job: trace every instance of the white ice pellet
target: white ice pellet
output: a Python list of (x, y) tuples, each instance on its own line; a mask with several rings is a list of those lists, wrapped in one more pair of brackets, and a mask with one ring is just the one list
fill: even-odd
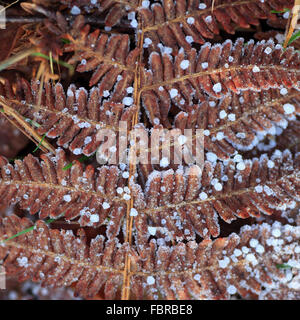
[(99, 215), (97, 214), (93, 214), (90, 216), (90, 220), (92, 223), (96, 223), (99, 222), (100, 218), (99, 220)]
[(243, 161), (242, 155), (238, 154), (236, 154), (233, 159), (235, 163), (236, 161), (237, 163)]
[(254, 254), (250, 253), (246, 255), (246, 260), (247, 260), (253, 264), (254, 265), (258, 264), (257, 263), (257, 260)]
[(233, 254), (237, 257), (242, 255), (242, 251), (239, 249), (234, 249), (234, 250)]
[(211, 152), (207, 152), (206, 155), (207, 160), (211, 162), (216, 162), (217, 158), (216, 154), (215, 154)]
[(110, 208), (110, 204), (106, 202), (103, 202), (102, 205), (103, 209), (107, 209)]
[(130, 24), (133, 28), (137, 28), (138, 27), (138, 23), (136, 19), (133, 19)]
[(192, 36), (186, 36), (185, 38), (188, 43), (192, 43), (194, 40)]
[(195, 279), (193, 280), (200, 281), (201, 278), (199, 274), (195, 274), (193, 278)]
[(199, 196), (200, 199), (202, 200), (206, 200), (208, 197), (206, 193), (205, 192), (201, 192)]
[(269, 47), (268, 47), (263, 51), (267, 54), (270, 54), (272, 51), (273, 50)]
[(70, 202), (71, 200), (71, 196), (69, 195), (64, 195), (63, 198), (65, 202)]
[(208, 63), (207, 62), (203, 62), (201, 65), (203, 69), (207, 69), (208, 67)]
[(127, 93), (131, 94), (132, 92), (133, 94), (134, 88), (133, 87), (129, 87), (126, 89)]
[(241, 171), (245, 169), (246, 167), (244, 163), (245, 162), (239, 162), (237, 165), (237, 169)]
[(210, 15), (206, 17), (205, 20), (207, 23), (211, 23), (212, 21), (212, 16)]
[(231, 121), (235, 121), (236, 119), (236, 115), (232, 113), (228, 114), (228, 119)]
[(227, 292), (232, 295), (236, 293), (237, 291), (236, 287), (232, 285), (231, 285), (227, 288)]
[(222, 268), (226, 268), (228, 265), (230, 261), (231, 260), (227, 257), (223, 257), (225, 258), (223, 260), (219, 260), (219, 267)]
[(129, 173), (130, 172), (126, 171), (122, 173), (122, 176), (124, 179), (128, 179), (129, 177)]
[(144, 46), (147, 48), (151, 43), (152, 45), (152, 40), (149, 38), (145, 38), (144, 42)]
[(147, 284), (149, 285), (153, 285), (155, 282), (155, 278), (152, 276), (148, 276), (147, 279)]
[(168, 166), (169, 165), (169, 161), (167, 157), (163, 157), (160, 161), (160, 167), (163, 167), (164, 168)]
[(258, 66), (254, 66), (252, 70), (254, 73), (260, 72), (260, 68)]
[(275, 165), (275, 164), (272, 160), (268, 160), (267, 165), (269, 169), (270, 167), (270, 169), (274, 167)]
[(149, 234), (154, 236), (156, 233), (156, 227), (148, 227), (148, 230)]
[(210, 130), (206, 129), (203, 131), (203, 133), (205, 136), (209, 136), (210, 134)]
[(89, 136), (85, 138), (84, 143), (85, 145), (91, 142), (92, 140), (93, 139)]
[(18, 263), (20, 267), (27, 267), (28, 265), (28, 259), (27, 257), (23, 257), (21, 258), (17, 258)]
[(127, 194), (124, 194), (123, 199), (127, 201), (131, 199), (131, 196)]
[(214, 186), (214, 187), (216, 191), (220, 191), (224, 188), (223, 187), (221, 183), (216, 183)]
[(258, 244), (258, 240), (256, 239), (251, 239), (249, 243), (250, 245), (250, 247), (255, 248)]
[(263, 192), (263, 187), (259, 185), (254, 188), (257, 193), (259, 193)]
[(188, 25), (189, 24), (193, 24), (195, 21), (196, 20), (192, 17), (189, 17), (187, 20)]
[(277, 228), (272, 230), (272, 235), (275, 237), (280, 237), (281, 236), (281, 232), (280, 229)]
[(227, 114), (228, 113), (224, 110), (222, 110), (219, 114), (220, 119), (222, 119), (226, 118)]
[(178, 90), (174, 88), (173, 88), (168, 92), (170, 93), (170, 97), (173, 98), (177, 96), (178, 94)]
[(283, 105), (283, 107), (285, 114), (291, 114), (295, 112), (295, 108), (294, 105), (290, 104), (291, 103), (287, 103)]
[(122, 102), (123, 104), (127, 106), (131, 106), (133, 103), (133, 98), (131, 97), (125, 97)]
[(149, 7), (150, 3), (150, 1), (148, 0), (143, 0), (142, 3), (142, 7), (147, 8)]
[(134, 217), (138, 215), (138, 211), (134, 208), (131, 208), (130, 212), (130, 216)]
[(289, 17), (290, 12), (288, 11), (284, 13), (283, 16), (284, 19), (288, 19)]
[(282, 88), (280, 91), (281, 96), (282, 95), (286, 95), (288, 92), (289, 91), (285, 88)]
[(82, 149), (80, 148), (75, 148), (73, 152), (75, 155), (78, 155), (82, 153)]
[(110, 94), (111, 93), (107, 90), (104, 90), (103, 93), (103, 97), (108, 97)]
[(218, 132), (216, 136), (216, 138), (218, 141), (222, 141), (220, 140), (224, 139), (224, 133), (222, 132)]
[(213, 87), (213, 91), (217, 93), (221, 92), (222, 91), (222, 87), (221, 83), (216, 83)]
[(189, 64), (189, 60), (183, 60), (180, 64), (181, 69), (186, 70), (189, 66), (190, 62)]
[(124, 190), (123, 189), (122, 187), (118, 187), (116, 190), (116, 191), (118, 194), (122, 194)]
[(256, 252), (260, 254), (264, 253), (265, 249), (264, 248), (261, 244), (258, 244), (256, 248), (255, 247)]
[(71, 10), (71, 14), (74, 15), (79, 15), (81, 12), (80, 8), (75, 5), (74, 5)]

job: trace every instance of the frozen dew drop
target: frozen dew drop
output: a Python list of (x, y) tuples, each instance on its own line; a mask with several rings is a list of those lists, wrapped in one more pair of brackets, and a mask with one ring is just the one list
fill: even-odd
[(102, 205), (103, 209), (107, 209), (110, 208), (110, 204), (106, 202), (103, 202)]
[(227, 292), (232, 295), (234, 295), (237, 291), (236, 287), (232, 285), (231, 285), (227, 288)]
[(189, 66), (190, 62), (189, 64), (189, 60), (183, 60), (180, 64), (181, 69), (186, 70)]
[(155, 282), (155, 278), (152, 276), (148, 276), (147, 279), (147, 284), (149, 285), (153, 285)]
[(170, 97), (173, 98), (177, 96), (178, 94), (178, 90), (174, 88), (173, 88), (168, 92), (170, 93)]
[(213, 91), (217, 93), (220, 93), (222, 91), (222, 87), (221, 83), (216, 83), (213, 87)]
[(194, 24), (195, 20), (193, 17), (189, 17), (187, 20), (187, 23), (190, 24)]
[(148, 230), (149, 234), (154, 236), (156, 233), (156, 227), (148, 227)]
[(282, 88), (280, 91), (281, 96), (282, 95), (286, 95), (288, 92), (289, 91), (285, 88)]
[(163, 157), (160, 161), (160, 167), (163, 167), (164, 168), (168, 166), (169, 165), (169, 161), (167, 157)]
[(201, 192), (199, 196), (200, 199), (202, 200), (206, 200), (208, 197), (206, 193), (205, 192)]
[(295, 108), (294, 105), (290, 104), (291, 103), (287, 103), (283, 105), (283, 107), (285, 114), (289, 115), (290, 114), (294, 113), (295, 112)]
[(122, 102), (123, 102), (123, 104), (127, 106), (131, 106), (133, 103), (133, 98), (131, 97), (125, 97)]
[(254, 66), (252, 70), (254, 73), (260, 72), (260, 68), (258, 66)]
[(237, 165), (237, 169), (241, 171), (245, 170), (246, 167), (244, 162), (239, 162)]
[(131, 208), (130, 212), (130, 216), (135, 217), (138, 215), (138, 211), (134, 208)]
[(71, 200), (71, 196), (69, 195), (64, 195), (63, 198), (65, 202), (70, 202)]
[(96, 223), (99, 222), (100, 218), (99, 220), (99, 215), (97, 214), (93, 214), (90, 216), (90, 220), (92, 223)]
[(75, 5), (74, 5), (71, 10), (71, 14), (74, 15), (79, 15), (81, 12), (80, 8)]

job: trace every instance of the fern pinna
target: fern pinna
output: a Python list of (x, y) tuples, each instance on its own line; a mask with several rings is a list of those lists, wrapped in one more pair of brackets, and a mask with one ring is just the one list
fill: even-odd
[[(37, 148), (26, 156), (11, 160), (0, 155), (0, 205), (15, 210), (15, 214), (0, 213), (0, 261), (8, 274), (22, 281), (30, 279), (48, 287), (72, 286), (75, 295), (85, 298), (126, 299), (228, 299), (235, 297), (250, 299), (300, 299), (299, 278), (300, 233), (299, 220), (300, 178), (299, 129), (300, 99), (300, 52), (291, 46), (285, 47), (272, 38), (260, 41), (251, 40), (245, 31), (268, 29), (286, 25), (285, 13), (292, 9), (294, 1), (227, 0), (127, 1), (108, 0), (86, 1), (59, 1), (33, 0), (20, 5), (32, 15), (42, 14), (31, 31), (30, 45), (36, 52), (28, 57), (35, 69), (29, 77), (17, 60), (1, 78), (0, 87), (1, 117), (9, 121), (37, 144)], [(197, 140), (196, 131), (202, 131), (204, 158), (202, 164), (176, 163), (174, 143), (169, 158), (165, 158), (160, 147), (158, 162), (152, 161), (152, 139), (156, 129), (178, 132), (181, 142), (187, 129), (192, 131), (192, 141)], [(123, 134), (138, 128), (148, 138), (143, 153), (150, 162), (122, 161), (124, 154), (139, 156), (141, 152), (136, 147), (140, 141), (136, 135), (126, 138), (124, 153), (120, 152)], [(108, 155), (101, 155), (101, 149), (107, 141), (99, 139), (101, 129), (113, 130), (117, 138)], [(59, 74), (59, 81), (38, 79), (42, 72), (49, 74), (45, 79), (55, 79), (54, 72)], [(114, 153), (117, 163), (101, 163), (102, 159), (109, 160)], [(61, 70), (61, 66), (74, 70), (72, 75)], [(11, 71), (16, 71), (17, 77), (8, 76)], [(50, 68), (45, 63), (45, 56), (50, 62)]]

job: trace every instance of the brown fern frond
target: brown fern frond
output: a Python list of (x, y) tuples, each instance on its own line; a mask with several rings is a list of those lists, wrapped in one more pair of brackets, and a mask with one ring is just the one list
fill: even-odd
[(276, 19), (276, 15), (271, 13), (272, 10), (282, 10), (285, 8), (292, 8), (294, 0), (280, 1), (273, 0), (269, 1), (251, 0), (246, 1), (232, 0), (223, 0), (215, 1), (214, 8), (212, 11), (212, 1), (205, 1), (199, 0), (193, 1), (179, 0), (175, 1), (171, 0), (154, 3), (151, 8), (140, 8), (138, 12), (142, 18), (142, 22), (145, 44), (152, 51), (156, 51), (163, 45), (172, 49), (172, 54), (176, 56), (179, 49), (183, 47), (186, 52), (191, 51), (191, 42), (203, 44), (206, 39), (212, 39), (220, 33), (222, 27), (227, 33), (234, 34), (237, 27), (248, 28), (252, 25), (259, 25), (259, 19)]
[(152, 225), (161, 236), (171, 241), (194, 240), (198, 234), (203, 238), (220, 236), (219, 217), (227, 223), (230, 223), (238, 218), (260, 217), (261, 213), (270, 215), (280, 210), (285, 210), (289, 207), (294, 208), (296, 202), (300, 200), (300, 173), (299, 168), (300, 154), (296, 155), (294, 159), (290, 151), (286, 150), (282, 153), (277, 150), (269, 160), (268, 155), (262, 155), (260, 159), (246, 160), (237, 163), (232, 159), (225, 165), (221, 163), (212, 164), (209, 160), (205, 162), (202, 170), (196, 165), (184, 169), (161, 171), (155, 171), (150, 174), (143, 190), (136, 186), (135, 208), (141, 213), (136, 219), (137, 237), (139, 243), (146, 243), (150, 235), (148, 228), (149, 223), (146, 219), (150, 219)]
[[(188, 112), (180, 112), (175, 118), (175, 127), (181, 129), (182, 133), (186, 129), (201, 129), (205, 130), (204, 147), (206, 151), (215, 153), (218, 158), (225, 160), (230, 156), (234, 155), (236, 150), (243, 151), (251, 150), (268, 134), (275, 135), (281, 133), (296, 116), (300, 114), (300, 107), (299, 92), (296, 90), (284, 90), (271, 89), (259, 92), (243, 91), (239, 94), (230, 94), (217, 101), (210, 100), (203, 102)], [(289, 105), (292, 110), (287, 110)]]
[[(185, 106), (185, 110), (176, 113), (175, 109), (171, 110), (164, 108), (168, 103), (166, 100), (161, 98), (164, 102), (158, 102), (146, 100), (144, 102), (149, 102), (148, 107), (148, 115), (155, 129), (169, 128), (175, 134), (175, 130), (179, 130), (184, 135), (185, 130), (192, 130), (194, 134), (194, 141), (196, 137), (196, 130), (203, 129), (204, 139), (204, 147), (205, 151), (214, 153), (220, 159), (225, 160), (234, 155), (237, 151), (245, 151), (253, 149), (267, 134), (275, 135), (281, 133), (296, 116), (300, 114), (300, 108), (299, 91), (283, 89), (271, 89), (255, 92), (248, 90), (243, 91), (239, 94), (231, 93), (219, 99), (205, 98), (205, 100), (197, 105)], [(174, 123), (172, 128), (168, 118), (174, 117)], [(297, 134), (286, 137), (292, 139), (297, 139)], [(158, 122), (162, 123), (160, 125), (154, 124)], [(149, 146), (149, 152), (151, 152), (151, 146)], [(151, 133), (149, 138), (153, 139)]]
[(167, 114), (170, 107), (170, 102), (183, 109), (193, 104), (193, 100), (199, 101), (204, 100), (207, 95), (211, 98), (221, 98), (231, 92), (238, 93), (244, 90), (258, 91), (282, 87), (299, 89), (299, 67), (300, 63), (299, 54), (289, 47), (285, 52), (280, 45), (274, 46), (272, 41), (255, 43), (251, 41), (245, 44), (243, 39), (239, 39), (233, 44), (229, 39), (222, 44), (211, 45), (208, 43), (202, 46), (198, 56), (195, 48), (186, 54), (182, 49), (173, 61), (169, 54), (155, 52), (151, 53), (149, 61), (150, 65), (150, 70), (145, 69), (142, 75), (141, 90), (141, 96), (145, 107), (150, 115), (151, 121), (159, 107), (164, 108), (161, 113)]
[(73, 84), (69, 87), (66, 94), (60, 82), (53, 86), (49, 83), (46, 83), (42, 91), (41, 104), (38, 103), (39, 93), (40, 87), (38, 82), (34, 82), (30, 85), (26, 80), (22, 79), (17, 82), (15, 93), (8, 81), (5, 86), (0, 85), (0, 95), (6, 97), (6, 102), (16, 111), (22, 116), (29, 121), (34, 121), (37, 125), (36, 132), (41, 135), (45, 134), (49, 138), (58, 138), (57, 144), (65, 148), (69, 148), (74, 154), (83, 154), (89, 156), (95, 152), (101, 143), (96, 137), (98, 130), (102, 128), (106, 128), (118, 131), (119, 120), (127, 123), (129, 130), (131, 126), (132, 119), (135, 113), (136, 107), (132, 106), (127, 108), (122, 104), (118, 103), (105, 101), (98, 88), (92, 88), (89, 94), (86, 89), (82, 88), (77, 89)]
[[(227, 238), (219, 238), (213, 241), (205, 240), (198, 244), (194, 241), (177, 244), (171, 248), (166, 245), (157, 243), (152, 240), (149, 245), (139, 247), (140, 257), (133, 256), (131, 286), (135, 298), (140, 299), (144, 298), (152, 300), (159, 299), (220, 299), (229, 299), (231, 295), (238, 293), (241, 297), (256, 299), (260, 295), (266, 295), (267, 291), (263, 288), (284, 284), (291, 295), (294, 289), (296, 297), (299, 286), (299, 244), (300, 228), (287, 225), (283, 226), (279, 223), (275, 223), (271, 226), (266, 224), (243, 227), (239, 235), (232, 234)], [(282, 264), (291, 264), (290, 273), (276, 267)], [(277, 297), (281, 296), (285, 293), (278, 292)]]
[(60, 230), (50, 230), (44, 222), (38, 221), (34, 230), (10, 240), (4, 241), (19, 232), (33, 225), (29, 220), (25, 218), (21, 219), (14, 215), (11, 216), (0, 220), (0, 260), (4, 260), (3, 264), (8, 275), (17, 275), (20, 282), (29, 279), (36, 281), (41, 282), (43, 286), (52, 286), (56, 287), (69, 286), (73, 283), (76, 283), (75, 290), (75, 294), (84, 297), (94, 297), (103, 287), (106, 300), (116, 298), (117, 290), (122, 284), (122, 268), (124, 268), (124, 260), (125, 252), (129, 249), (126, 244), (119, 244), (118, 239), (112, 239), (106, 242), (103, 236), (99, 236), (91, 241), (89, 246), (84, 231), (79, 231), (76, 238), (71, 231)]
[[(140, 255), (133, 249), (129, 252), (132, 263), (131, 272), (131, 284), (132, 297), (138, 299), (158, 299), (159, 296), (165, 299), (229, 299), (231, 295), (238, 293), (244, 298), (257, 298), (258, 295), (267, 293), (263, 290), (264, 286), (285, 285), (292, 290), (297, 288), (299, 252), (299, 239), (300, 229), (289, 225), (283, 226), (279, 223), (275, 223), (271, 226), (266, 224), (243, 227), (239, 236), (233, 233), (227, 238), (220, 238), (213, 241), (204, 239), (199, 245), (193, 241), (178, 244), (172, 248), (152, 240), (148, 245), (139, 247)], [(42, 221), (38, 221), (34, 230), (10, 240), (5, 240), (32, 225), (29, 220), (25, 218), (21, 219), (13, 215), (0, 220), (0, 259), (4, 259), (4, 265), (8, 274), (16, 274), (22, 282), (27, 279), (42, 282), (42, 285), (68, 286), (75, 282), (75, 293), (85, 297), (93, 297), (103, 286), (105, 298), (111, 299), (115, 298), (122, 284), (122, 273), (124, 266), (124, 255), (128, 248), (127, 244), (119, 245), (116, 239), (105, 242), (104, 237), (98, 236), (87, 246), (85, 233), (79, 230), (77, 238), (69, 231), (50, 230)], [(292, 277), (283, 270), (277, 267), (283, 264), (288, 264), (292, 269)], [(281, 235), (283, 240), (279, 241)]]
[[(101, 225), (108, 224), (107, 231), (107, 237), (110, 239), (114, 238), (119, 232), (123, 217), (126, 212), (126, 202), (121, 194), (126, 194), (126, 181), (117, 167), (113, 166), (108, 167), (102, 166), (98, 172), (90, 165), (84, 167), (79, 161), (75, 161), (70, 169), (65, 169), (68, 164), (64, 152), (59, 148), (55, 157), (43, 153), (41, 162), (30, 154), (22, 160), (15, 160), (14, 165), (8, 163), (6, 159), (1, 156), (0, 161), (1, 175), (0, 179), (1, 201), (8, 204), (19, 204), (22, 209), (28, 209), (31, 214), (39, 213), (40, 218), (64, 216), (66, 220), (72, 220), (78, 217), (80, 225), (85, 226), (92, 226), (96, 227)], [(123, 192), (117, 193), (117, 188)]]
[[(77, 294), (85, 298), (126, 299), (299, 299), (299, 247), (300, 162), (299, 143), (300, 87), (300, 54), (291, 46), (284, 48), (271, 39), (271, 25), (282, 32), (286, 24), (295, 27), (298, 0), (154, 0), (29, 0), (20, 4), (14, 16), (7, 12), (9, 22), (31, 23), (22, 40), (27, 51), (1, 63), (0, 69), (10, 68), (9, 73), (0, 71), (0, 104), (4, 116), (38, 145), (40, 160), (29, 154), (23, 160), (8, 160), (0, 155), (0, 215), (9, 217), (0, 220), (0, 262), (9, 274), (21, 280), (33, 279), (47, 286), (72, 286)], [(35, 225), (25, 218), (29, 214), (48, 219)], [(33, 150), (20, 150), (17, 159)], [(266, 39), (259, 42), (250, 39), (255, 35)], [(11, 64), (25, 57), (21, 64)], [(35, 77), (42, 82), (32, 81)]]
[(106, 90), (109, 91), (115, 89), (110, 100), (118, 102), (122, 100), (126, 95), (126, 89), (132, 85), (134, 78), (135, 67), (139, 53), (139, 49), (137, 48), (129, 51), (129, 35), (113, 35), (109, 37), (107, 34), (100, 34), (99, 28), (90, 34), (90, 26), (86, 25), (80, 32), (77, 38), (69, 37), (71, 43), (65, 46), (65, 52), (75, 52), (75, 53), (68, 63), (72, 64), (80, 62), (76, 70), (80, 72), (94, 71), (89, 83), (91, 86), (98, 83), (101, 96)]
[(94, 1), (86, 0), (62, 0), (62, 3), (67, 4), (71, 9), (71, 13), (74, 12), (74, 14), (82, 13), (81, 10), (88, 12), (98, 11), (100, 13), (105, 13), (105, 25), (109, 27), (114, 26), (119, 23), (122, 18), (128, 15), (128, 13), (133, 11), (137, 8), (138, 4), (138, 0), (98, 0)]

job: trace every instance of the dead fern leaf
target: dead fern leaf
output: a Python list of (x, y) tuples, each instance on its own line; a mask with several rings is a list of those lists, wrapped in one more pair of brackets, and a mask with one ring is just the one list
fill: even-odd
[[(146, 246), (139, 247), (140, 255), (132, 248), (129, 253), (133, 261), (131, 270), (132, 276), (130, 284), (133, 298), (155, 300), (159, 298), (168, 299), (228, 299), (237, 292), (244, 298), (254, 298), (263, 293), (262, 287), (267, 285), (271, 286), (275, 282), (283, 284), (287, 276), (284, 270), (275, 267), (285, 263), (296, 267), (299, 259), (299, 227), (283, 226), (276, 222), (271, 226), (266, 224), (242, 227), (240, 235), (232, 234), (227, 238), (220, 238), (214, 241), (204, 240), (199, 245), (194, 241), (178, 244), (171, 248), (162, 244), (158, 244), (153, 240)], [(126, 244), (120, 245), (116, 239), (105, 242), (104, 237), (100, 236), (94, 239), (87, 245), (85, 234), (81, 229), (76, 238), (71, 231), (50, 230), (42, 221), (38, 221), (34, 230), (15, 239), (6, 241), (9, 236), (31, 225), (28, 219), (12, 216), (0, 220), (0, 259), (4, 259), (4, 265), (8, 273), (18, 275), (19, 280), (32, 279), (41, 283), (46, 286), (51, 285), (57, 287), (70, 285), (75, 282), (75, 293), (85, 297), (93, 297), (103, 286), (105, 299), (113, 299), (118, 296), (122, 282), (121, 272), (124, 267), (124, 255), (129, 249)], [(297, 276), (292, 276), (286, 286), (291, 289), (297, 288)], [(284, 237), (284, 241), (278, 242), (279, 235)]]
[(73, 153), (78, 155), (82, 153), (88, 156), (92, 155), (97, 149), (102, 141), (97, 141), (96, 136), (99, 129), (104, 128), (110, 129), (118, 131), (118, 125), (119, 121), (125, 121), (128, 125), (128, 129), (130, 129), (132, 118), (136, 110), (135, 105), (127, 108), (122, 104), (118, 103), (101, 101), (102, 96), (98, 88), (93, 88), (89, 93), (83, 88), (77, 89), (73, 84), (69, 87), (66, 94), (60, 82), (53, 86), (49, 83), (46, 83), (42, 93), (40, 106), (38, 102), (39, 83), (34, 81), (31, 85), (23, 79), (17, 82), (17, 88), (14, 94), (9, 81), (4, 88), (0, 83), (0, 94), (8, 98), (6, 101), (14, 111), (25, 118), (38, 124), (38, 128), (34, 128), (39, 135), (45, 135), (49, 138), (58, 138), (57, 143), (59, 146), (68, 147)]
[(261, 213), (270, 215), (279, 210), (285, 210), (289, 207), (293, 208), (299, 200), (300, 173), (299, 168), (299, 154), (293, 159), (291, 152), (287, 150), (282, 153), (277, 150), (270, 159), (265, 154), (258, 159), (248, 160), (236, 163), (231, 159), (225, 166), (221, 163), (212, 164), (209, 160), (205, 162), (202, 170), (197, 166), (188, 167), (183, 169), (162, 171), (153, 171), (149, 176), (144, 187), (135, 186), (135, 201), (134, 206), (140, 212), (135, 221), (137, 231), (136, 235), (138, 243), (145, 245), (151, 235), (147, 226), (157, 228), (157, 237), (162, 238), (166, 237), (170, 241), (194, 240), (198, 234), (203, 238), (218, 237), (220, 233), (219, 217), (227, 223), (230, 223), (238, 218), (260, 217)]
[(69, 170), (64, 170), (67, 164), (65, 153), (61, 150), (57, 150), (56, 156), (46, 155), (42, 155), (42, 162), (39, 162), (33, 155), (28, 155), (23, 161), (19, 160), (15, 160), (14, 166), (8, 162), (4, 157), (0, 158), (1, 162), (1, 177), (0, 181), (1, 195), (1, 201), (10, 204), (19, 204), (22, 209), (29, 209), (30, 214), (34, 214), (39, 213), (40, 218), (64, 216), (66, 220), (71, 220), (79, 217), (79, 223), (83, 226), (99, 226), (103, 224), (108, 224), (107, 231), (107, 238), (115, 238), (119, 232), (123, 217), (126, 211), (126, 202), (121, 195), (116, 192), (117, 187), (123, 190), (126, 186), (125, 181), (117, 167), (102, 167), (97, 173), (91, 165), (84, 168), (80, 162), (76, 161)]
[[(39, 220), (32, 233), (26, 231), (30, 222), (12, 215), (0, 221), (0, 258), (10, 274), (16, 274), (20, 280), (33, 279), (46, 285), (74, 286), (77, 295), (90, 298), (100, 292), (105, 299), (227, 299), (237, 294), (246, 299), (269, 298), (275, 297), (273, 289), (279, 289), (278, 297), (298, 298), (299, 284), (299, 228), (286, 223), (298, 223), (299, 218), (291, 220), (289, 213), (297, 209), (300, 198), (300, 161), (297, 142), (299, 114), (299, 53), (292, 48), (284, 49), (270, 40), (258, 42), (248, 41), (254, 32), (253, 25), (269, 32), (265, 24), (259, 26), (261, 19), (268, 19), (268, 23), (282, 28), (287, 23), (281, 14), (271, 12), (293, 7), (293, 0), (267, 1), (251, 0), (239, 1), (185, 0), (145, 1), (102, 0), (98, 1), (62, 1), (35, 0), (21, 4), (33, 14), (37, 12), (48, 18), (38, 25), (32, 42), (39, 53), (57, 55), (62, 63), (72, 63), (77, 68), (73, 76), (60, 73), (62, 82), (54, 86), (21, 80), (6, 82), (0, 89), (2, 103), (39, 135), (50, 139), (57, 155), (43, 154), (40, 160), (30, 155), (12, 164), (0, 157), (0, 203), (16, 204), (22, 214), (38, 214), (41, 219), (50, 216), (58, 219), (49, 228)], [(119, 166), (98, 164), (89, 156), (90, 165), (85, 166), (76, 161), (69, 165), (73, 157), (57, 149), (57, 145), (74, 153), (92, 156), (97, 149), (97, 160), (101, 159), (101, 141), (96, 141), (97, 130), (111, 128), (118, 134), (120, 120), (125, 120), (129, 129), (142, 128), (150, 138), (155, 128), (183, 131), (187, 129), (204, 130), (204, 166), (186, 164), (179, 166), (173, 161), (145, 164), (132, 161)], [(124, 154), (137, 155), (138, 136), (134, 134), (127, 142)], [(263, 144), (270, 138), (281, 149), (262, 156)], [(227, 34), (236, 31), (244, 35), (248, 42)], [(77, 235), (61, 229), (80, 228)], [(153, 144), (142, 147), (150, 154)], [(89, 92), (82, 86), (95, 85)], [(239, 235), (234, 234), (243, 226)], [(203, 43), (210, 38), (212, 43)]]
[[(14, 240), (3, 242), (7, 237), (32, 225), (30, 221), (25, 218), (21, 219), (14, 215), (0, 220), (0, 240), (1, 244), (0, 251), (0, 260), (4, 259), (4, 265), (8, 274), (13, 274), (18, 276), (19, 281), (24, 281), (28, 279), (41, 282), (45, 286), (69, 286), (76, 281), (75, 294), (85, 297), (92, 297), (98, 293), (103, 286), (106, 299), (114, 299), (119, 286), (122, 285), (122, 280), (121, 271), (124, 264), (124, 254), (128, 249), (126, 244), (120, 245), (116, 239), (105, 241), (104, 237), (100, 236), (92, 240), (90, 246), (87, 245), (85, 234), (82, 230), (78, 232), (78, 237), (75, 237), (71, 231), (65, 231), (51, 230), (42, 221), (38, 221), (35, 229), (31, 232), (20, 236)], [(6, 248), (9, 248), (9, 255), (6, 257)]]
[(140, 8), (138, 11), (142, 18), (142, 31), (144, 35), (145, 46), (152, 51), (158, 51), (159, 47), (163, 45), (172, 49), (172, 53), (175, 57), (179, 49), (182, 48), (187, 52), (192, 48), (191, 42), (204, 44), (205, 39), (212, 39), (220, 33), (220, 28), (223, 28), (227, 33), (234, 34), (237, 27), (248, 28), (252, 25), (259, 25), (259, 19), (276, 19), (275, 15), (271, 13), (272, 9), (280, 11), (286, 8), (292, 8), (293, 4), (293, 0), (287, 1), (284, 3), (273, 0), (269, 1), (251, 0), (247, 1), (227, 0), (223, 0), (215, 1), (213, 11), (212, 8), (212, 1), (202, 1), (198, 0), (194, 1), (177, 0), (176, 2), (172, 0), (169, 0), (162, 3), (155, 3), (149, 8)]

